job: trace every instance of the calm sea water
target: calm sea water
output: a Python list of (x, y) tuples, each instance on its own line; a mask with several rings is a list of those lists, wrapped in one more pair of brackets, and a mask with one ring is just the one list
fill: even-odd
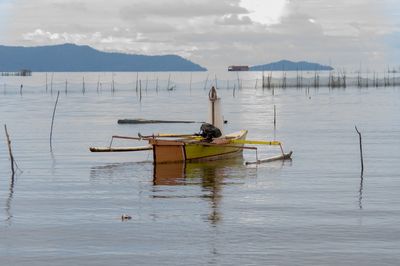
[[(400, 174), (400, 89), (396, 87), (379, 88), (315, 89), (276, 89), (273, 96), (271, 91), (255, 88), (256, 76), (241, 76), (243, 87), (238, 91), (236, 74), (217, 77), (218, 92), (223, 101), (224, 116), (228, 121), (225, 132), (249, 129), (248, 139), (276, 139), (284, 142), (284, 150), (294, 150), (293, 160), (245, 167), (243, 160), (255, 160), (255, 153), (246, 151), (243, 158), (206, 164), (172, 165), (154, 169), (151, 152), (94, 154), (88, 151), (88, 146), (107, 146), (112, 135), (135, 135), (161, 132), (190, 133), (199, 131), (200, 124), (117, 125), (117, 120), (123, 118), (137, 118), (204, 121), (207, 115), (207, 96), (210, 85), (215, 82), (215, 75), (182, 73), (165, 74), (141, 73), (142, 101), (136, 89), (136, 73), (66, 73), (48, 74), (47, 93), (44, 73), (27, 78), (9, 77), (0, 79), (0, 122), (7, 125), (11, 138), (14, 155), (23, 173), (19, 173), (12, 183), (4, 132), (0, 144), (0, 265), (278, 265), (398, 265), (400, 261)], [(48, 148), (52, 113), (58, 89), (60, 93), (53, 133), (53, 152)], [(361, 179), (358, 136), (354, 128), (355, 124), (362, 133), (365, 169)], [(259, 157), (279, 153), (275, 148), (263, 147)], [(273, 126), (273, 105), (277, 108), (277, 127)], [(120, 221), (123, 213), (133, 217), (128, 221)], [(116, 145), (132, 145), (131, 141), (121, 140)], [(167, 91), (168, 82), (175, 90)], [(20, 83), (24, 87), (20, 96)]]

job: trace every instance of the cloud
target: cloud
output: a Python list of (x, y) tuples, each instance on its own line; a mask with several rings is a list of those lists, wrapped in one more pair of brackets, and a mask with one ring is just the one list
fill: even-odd
[[(293, 14), (300, 14), (307, 15), (318, 21), (326, 35), (339, 36), (354, 36), (360, 33), (360, 31), (371, 31), (380, 32), (385, 30), (388, 25), (388, 21), (382, 9), (385, 4), (383, 0), (354, 0), (350, 1), (346, 0), (326, 1), (322, 1), (318, 4), (311, 0), (292, 0), (290, 7), (290, 12)], [(354, 25), (358, 25), (358, 27), (354, 27)]]
[(236, 14), (228, 14), (230, 15), (225, 15), (221, 18), (217, 19), (215, 23), (218, 25), (234, 25), (232, 26), (241, 25), (249, 25), (253, 24), (252, 20), (247, 16), (244, 16), (240, 17)]
[(55, 0), (57, 1), (53, 1), (49, 4), (52, 6), (56, 9), (58, 9), (64, 12), (67, 10), (71, 10), (75, 12), (89, 12), (90, 10), (86, 2), (84, 1), (68, 1), (68, 2), (61, 0)]
[[(334, 2), (325, 0), (264, 0), (265, 7), (251, 4), (261, 3), (261, 0), (165, 0), (155, 1), (133, 0), (128, 2), (124, 0), (72, 0), (37, 0), (35, 1), (18, 1), (7, 35), (2, 37), (9, 43), (20, 45), (31, 45), (70, 42), (90, 45), (100, 50), (153, 54), (179, 54), (206, 66), (225, 68), (228, 64), (258, 64), (280, 59), (311, 60), (327, 64), (331, 60), (337, 66), (359, 66), (360, 62), (373, 65), (381, 64), (385, 65), (395, 51), (389, 47), (397, 46), (398, 42), (387, 36), (398, 36), (400, 20), (399, 10), (396, 0), (338, 0)], [(273, 17), (265, 17), (275, 5), (280, 14)], [(387, 8), (388, 3), (393, 6)]]
[(181, 17), (188, 18), (209, 16), (231, 14), (244, 14), (248, 13), (248, 10), (239, 6), (237, 1), (233, 1), (221, 0), (217, 1), (211, 0), (174, 1), (168, 0), (160, 0), (158, 1), (138, 1), (122, 8), (121, 11), (122, 18), (129, 20), (137, 20), (146, 17), (169, 18), (177, 18)]

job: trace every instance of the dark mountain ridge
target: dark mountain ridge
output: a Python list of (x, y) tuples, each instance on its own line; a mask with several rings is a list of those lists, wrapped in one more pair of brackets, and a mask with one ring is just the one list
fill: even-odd
[(334, 69), (330, 66), (320, 65), (322, 64), (308, 62), (304, 61), (295, 62), (287, 60), (282, 60), (280, 61), (262, 65), (258, 65), (250, 67), (250, 71), (330, 71)]
[(35, 72), (94, 72), (107, 71), (111, 72), (126, 71), (206, 71), (207, 69), (186, 59), (176, 55), (161, 55), (153, 56), (118, 53), (111, 53), (99, 51), (86, 45), (82, 46), (73, 44), (63, 44), (61, 45), (31, 47), (24, 47), (6, 46), (0, 45), (0, 71), (18, 71), (22, 69), (28, 69)]

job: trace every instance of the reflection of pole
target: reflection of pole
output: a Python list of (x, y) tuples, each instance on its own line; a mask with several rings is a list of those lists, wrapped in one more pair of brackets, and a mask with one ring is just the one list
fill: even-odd
[(14, 161), (14, 158), (12, 153), (11, 144), (11, 143), (7, 129), (7, 127), (8, 126), (4, 125), (6, 137), (7, 138), (7, 142), (9, 153), (9, 155), (11, 163), (12, 179), (14, 178), (15, 172), (14, 163), (15, 165)]
[(7, 216), (7, 221), (10, 221), (12, 217), (11, 208), (11, 204), (13, 196), (14, 190), (14, 184), (15, 180), (14, 179), (14, 175), (12, 175), (9, 190), (9, 194), (6, 203), (6, 211), (8, 218)]
[(212, 125), (215, 125), (215, 105), (213, 101), (212, 104)]
[(217, 169), (213, 168), (206, 168), (204, 172), (202, 173), (204, 174), (202, 178), (203, 180), (203, 187), (207, 188), (211, 193), (210, 197), (211, 211), (211, 212), (208, 217), (211, 224), (216, 225), (221, 219), (219, 211), (219, 203), (222, 196), (221, 195), (221, 182), (223, 178), (223, 177), (219, 175)]
[(361, 172), (360, 188), (359, 189), (359, 208), (362, 209), (362, 201), (363, 185), (363, 172)]

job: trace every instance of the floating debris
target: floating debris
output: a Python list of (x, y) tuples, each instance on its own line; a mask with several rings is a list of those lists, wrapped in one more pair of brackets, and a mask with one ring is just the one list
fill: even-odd
[(126, 214), (122, 214), (121, 216), (121, 220), (123, 221), (130, 220), (133, 218), (131, 216)]

